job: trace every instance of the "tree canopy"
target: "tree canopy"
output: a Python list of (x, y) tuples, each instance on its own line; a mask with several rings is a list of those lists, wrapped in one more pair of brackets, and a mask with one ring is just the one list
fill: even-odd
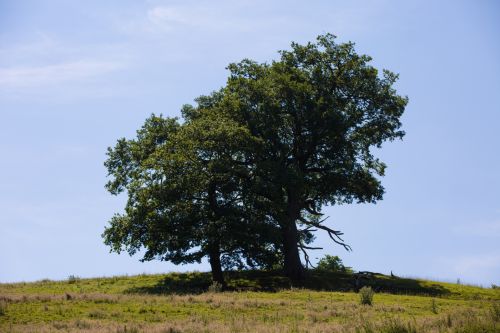
[(386, 70), (380, 75), (377, 69), (369, 65), (371, 58), (355, 52), (353, 43), (336, 44), (334, 35), (318, 36), (317, 42), (304, 45), (293, 43), (290, 51), (280, 51), (280, 58), (270, 63), (259, 63), (249, 60), (229, 65), (230, 74), (226, 86), (210, 95), (197, 98), (197, 106), (183, 106), (183, 124), (176, 119), (151, 116), (133, 140), (120, 139), (114, 148), (108, 149), (108, 159), (105, 164), (111, 178), (106, 188), (115, 195), (126, 189), (129, 198), (124, 214), (114, 216), (102, 236), (115, 252), (125, 248), (132, 254), (145, 247), (144, 261), (157, 258), (178, 263), (197, 261), (208, 255), (216, 281), (222, 281), (221, 257), (225, 267), (268, 267), (282, 263), (286, 274), (292, 279), (299, 280), (303, 277), (302, 250), (306, 265), (315, 230), (327, 231), (333, 241), (349, 249), (341, 237), (342, 233), (325, 224), (320, 212), (324, 206), (356, 202), (372, 203), (382, 199), (384, 191), (379, 178), (384, 175), (385, 164), (373, 155), (373, 148), (380, 148), (383, 142), (403, 137), (400, 120), (408, 99), (398, 95), (393, 87), (398, 75)]
[[(176, 119), (152, 115), (137, 133), (137, 139), (131, 140), (120, 139), (114, 149), (108, 149), (108, 159), (105, 164), (112, 178), (106, 188), (115, 195), (126, 189), (129, 197), (124, 214), (114, 216), (103, 234), (104, 240), (114, 251), (119, 252), (124, 248), (132, 255), (144, 247), (145, 252), (142, 260), (158, 259), (171, 261), (176, 264), (200, 262), (203, 257), (208, 256), (215, 280), (223, 284), (222, 268), (266, 267), (274, 263), (276, 255), (271, 241), (274, 236), (273, 225), (257, 212), (251, 210), (253, 206), (244, 204), (243, 187), (248, 178), (248, 169), (237, 162), (250, 153), (255, 141), (243, 127), (207, 109), (202, 111), (186, 107), (186, 122), (181, 126)], [(187, 111), (200, 113), (193, 122), (187, 115)]]

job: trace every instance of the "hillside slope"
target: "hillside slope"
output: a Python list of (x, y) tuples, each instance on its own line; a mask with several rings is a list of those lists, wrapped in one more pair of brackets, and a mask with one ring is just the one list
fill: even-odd
[[(0, 332), (229, 332), (486, 332), (500, 332), (500, 290), (420, 280), (404, 279), (379, 275), (357, 276), (350, 274), (312, 272), (302, 287), (293, 287), (287, 279), (275, 273), (257, 272), (227, 272), (229, 291), (221, 292), (208, 291), (211, 277), (206, 273), (192, 273), (85, 279), (71, 277), (66, 281), (42, 281), (30, 283), (0, 284)], [(354, 291), (361, 285), (369, 285), (376, 291), (372, 306), (359, 304), (360, 295)]]

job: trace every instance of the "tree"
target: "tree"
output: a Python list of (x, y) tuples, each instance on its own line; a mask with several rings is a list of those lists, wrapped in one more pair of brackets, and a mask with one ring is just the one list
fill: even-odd
[(384, 69), (381, 77), (375, 68), (369, 65), (371, 57), (356, 54), (353, 43), (336, 44), (334, 35), (318, 36), (317, 42), (304, 45), (293, 43), (291, 51), (280, 51), (281, 58), (268, 64), (246, 60), (229, 66), (230, 75), (225, 87), (209, 96), (199, 97), (197, 107), (185, 106), (182, 112), (186, 123), (180, 124), (177, 120), (153, 116), (148, 119), (135, 140), (120, 139), (114, 149), (109, 149), (106, 164), (112, 179), (107, 186), (113, 195), (127, 189), (129, 199), (124, 214), (114, 216), (103, 236), (114, 252), (125, 249), (132, 254), (145, 247), (144, 261), (158, 258), (176, 263), (199, 261), (205, 256), (209, 257), (214, 281), (223, 282), (221, 267), (269, 267), (282, 260), (286, 275), (294, 280), (302, 280), (304, 271), (300, 254), (301, 250), (307, 265), (315, 230), (325, 230), (332, 240), (350, 250), (349, 246), (341, 239), (342, 233), (326, 225), (321, 212), (323, 206), (356, 202), (374, 203), (382, 199), (384, 191), (379, 178), (384, 175), (385, 165), (373, 155), (374, 148), (380, 148), (384, 142), (403, 137), (400, 120), (408, 100), (398, 95), (393, 87), (398, 75)]
[(350, 267), (345, 266), (342, 261), (338, 256), (326, 255), (321, 259), (320, 259), (318, 263), (317, 262), (316, 270), (323, 271), (338, 272), (349, 273), (353, 273), (353, 269)]
[(342, 233), (329, 227), (320, 219), (322, 206), (356, 202), (374, 203), (382, 198), (384, 190), (378, 177), (384, 176), (385, 164), (372, 155), (373, 148), (380, 148), (383, 142), (403, 137), (400, 120), (407, 103), (407, 98), (399, 96), (393, 87), (398, 75), (384, 69), (381, 77), (377, 69), (369, 65), (371, 57), (355, 53), (353, 43), (336, 44), (334, 35), (318, 36), (317, 42), (304, 45), (292, 43), (292, 51), (280, 51), (281, 58), (268, 64), (246, 60), (229, 66), (230, 74), (221, 104), (231, 118), (246, 129), (263, 144), (254, 162), (255, 181), (252, 186), (255, 193), (267, 204), (267, 210), (280, 228), (285, 272), (293, 280), (303, 279), (303, 268), (299, 252), (303, 250), (307, 258), (307, 250), (314, 248), (304, 244), (303, 239), (310, 239), (312, 231), (325, 230), (333, 241), (349, 249), (340, 237)]
[(114, 148), (108, 148), (108, 159), (105, 163), (111, 178), (106, 187), (113, 195), (127, 190), (128, 201), (123, 215), (114, 215), (103, 235), (106, 244), (118, 253), (124, 249), (132, 255), (141, 249), (145, 249), (143, 260), (161, 259), (170, 261), (176, 264), (198, 262), (204, 257), (208, 256), (212, 271), (213, 280), (225, 285), (221, 268), (271, 265), (275, 259), (272, 237), (276, 233), (270, 229), (275, 227), (256, 212), (250, 211), (244, 203), (242, 187), (249, 177), (246, 165), (237, 163), (257, 145), (246, 129), (210, 110), (211, 100), (216, 99), (218, 95), (199, 98), (201, 108), (185, 107), (183, 111), (186, 121), (182, 126), (176, 119), (152, 115), (137, 133), (137, 138), (133, 140), (120, 139)]

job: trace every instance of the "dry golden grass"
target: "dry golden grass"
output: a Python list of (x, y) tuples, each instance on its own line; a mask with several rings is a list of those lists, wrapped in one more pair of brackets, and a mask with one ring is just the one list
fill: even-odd
[(490, 320), (485, 313), (457, 311), (432, 317), (428, 316), (419, 318), (405, 318), (397, 316), (389, 316), (374, 321), (373, 313), (357, 311), (344, 315), (336, 313), (340, 320), (334, 321), (327, 320), (323, 314), (316, 315), (312, 312), (294, 312), (291, 321), (288, 317), (291, 313), (275, 313), (259, 317), (234, 315), (223, 319), (215, 319), (208, 315), (193, 315), (185, 319), (167, 319), (158, 323), (122, 323), (105, 320), (79, 319), (68, 321), (55, 321), (51, 323), (41, 323), (20, 324), (2, 328), (2, 332), (17, 332), (21, 333), (34, 332), (76, 332), (95, 333), (112, 332), (121, 333), (130, 332), (173, 333), (218, 332), (222, 333), (245, 332), (260, 332), (264, 333), (293, 332), (323, 333), (342, 332), (436, 332), (498, 332), (500, 328), (498, 324), (489, 324)]

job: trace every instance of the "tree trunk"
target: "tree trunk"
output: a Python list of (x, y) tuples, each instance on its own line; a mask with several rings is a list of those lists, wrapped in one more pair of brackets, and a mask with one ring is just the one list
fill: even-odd
[[(223, 288), (227, 287), (226, 286), (223, 275), (222, 270), (220, 258), (220, 243), (218, 233), (213, 227), (209, 230), (208, 235), (211, 238), (208, 250), (209, 257), (209, 261), (211, 266), (212, 277), (212, 281), (220, 283)], [(209, 185), (208, 192), (208, 196), (210, 208), (216, 221), (220, 218), (219, 209), (217, 204), (216, 193), (216, 183), (212, 180)]]
[(220, 251), (218, 247), (214, 246), (213, 248), (209, 250), (209, 260), (211, 267), (212, 277), (212, 281), (220, 283), (222, 287), (226, 286), (223, 275), (222, 270), (220, 258)]
[(302, 264), (300, 258), (297, 242), (298, 241), (297, 228), (294, 220), (288, 220), (286, 224), (282, 226), (283, 243), (284, 257), (284, 267), (285, 273), (292, 281), (299, 282), (304, 279), (304, 273)]
[(296, 195), (293, 191), (288, 191), (288, 201), (286, 217), (281, 225), (282, 230), (284, 257), (284, 267), (285, 273), (292, 281), (299, 282), (304, 279), (304, 270), (300, 258), (298, 246), (298, 232), (296, 224), (297, 219), (300, 217), (300, 205)]

